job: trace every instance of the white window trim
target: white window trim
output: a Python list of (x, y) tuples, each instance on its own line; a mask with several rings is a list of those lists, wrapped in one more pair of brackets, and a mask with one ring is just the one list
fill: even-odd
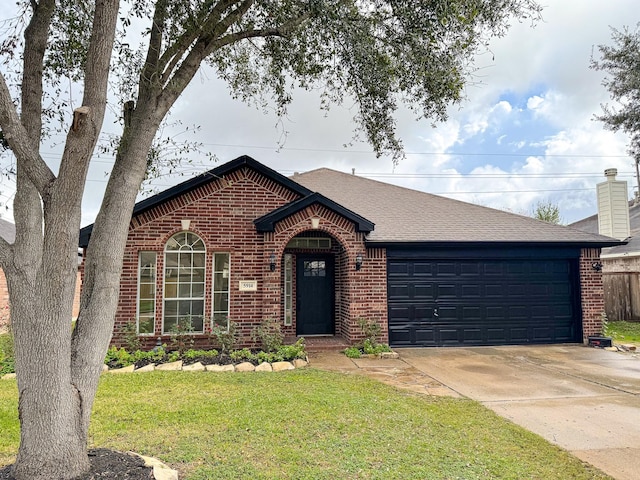
[[(155, 295), (157, 282), (158, 269), (157, 268), (158, 263), (157, 260), (157, 251), (140, 250), (138, 253), (137, 282), (136, 305), (136, 333), (140, 336), (155, 336), (155, 318), (157, 311), (157, 300)], [(153, 311), (154, 327), (152, 332), (148, 333), (140, 333), (140, 296), (141, 288), (140, 290), (141, 282), (141, 258), (143, 253), (152, 253), (155, 257), (155, 267), (154, 284)]]
[[(167, 252), (174, 252), (174, 250), (167, 250), (167, 245), (170, 239), (181, 233), (190, 233), (194, 235), (203, 243), (203, 250), (191, 250), (191, 253), (204, 253), (204, 274), (203, 297), (171, 297), (167, 300), (177, 301), (184, 300), (202, 300), (203, 304), (203, 316), (202, 314), (203, 327), (202, 331), (195, 331), (184, 334), (197, 335), (203, 335), (206, 331), (206, 319), (205, 315), (206, 299), (206, 266), (207, 260), (206, 247), (202, 238), (193, 232), (187, 231), (181, 231), (172, 235), (165, 245), (163, 252), (162, 291), (162, 311), (161, 334), (164, 335), (169, 335), (171, 334), (170, 330), (165, 330), (165, 303), (168, 297), (165, 297), (166, 285), (166, 275), (167, 267), (166, 256)], [(179, 252), (179, 250), (175, 250), (175, 252)]]
[(293, 310), (293, 258), (292, 254), (285, 254), (284, 259), (284, 326), (292, 326)]
[[(215, 321), (215, 316), (218, 314), (225, 314), (227, 321), (227, 332), (229, 328), (231, 305), (231, 254), (228, 252), (214, 252), (212, 256), (212, 285), (211, 314), (211, 318), (212, 326), (217, 325)], [(226, 255), (229, 267), (228, 268), (227, 290), (216, 290), (216, 273), (224, 273), (224, 270), (215, 270), (216, 257), (220, 255)], [(227, 311), (215, 310), (215, 293), (227, 293)]]

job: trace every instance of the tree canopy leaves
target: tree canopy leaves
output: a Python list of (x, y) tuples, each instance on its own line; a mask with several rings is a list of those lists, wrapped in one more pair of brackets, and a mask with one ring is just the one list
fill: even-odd
[[(491, 37), (503, 35), (511, 18), (538, 20), (541, 8), (532, 0), (417, 0), (405, 1), (371, 0), (137, 0), (122, 5), (113, 66), (119, 104), (145, 96), (169, 107), (182, 92), (203, 62), (211, 64), (236, 97), (263, 105), (274, 102), (278, 114), (285, 114), (295, 88), (314, 89), (320, 92), (322, 109), (343, 101), (354, 105), (354, 132), (363, 134), (377, 153), (391, 152), (396, 160), (401, 156), (402, 145), (396, 134), (394, 114), (402, 104), (411, 108), (417, 116), (435, 122), (447, 120), (447, 106), (461, 101), (471, 72), (474, 55), (486, 47)], [(66, 76), (75, 81), (81, 80), (93, 9), (91, 3), (80, 0), (59, 1), (52, 22), (52, 36), (46, 58), (47, 77), (53, 84)]]
[(600, 59), (592, 58), (591, 65), (593, 69), (603, 71), (608, 74), (603, 83), (609, 92), (612, 100), (616, 102), (618, 106), (602, 105), (603, 113), (595, 117), (613, 131), (622, 131), (630, 135), (630, 142), (629, 153), (634, 156), (636, 163), (640, 163), (640, 23), (634, 30), (624, 26), (623, 30), (612, 29), (612, 45), (599, 45)]

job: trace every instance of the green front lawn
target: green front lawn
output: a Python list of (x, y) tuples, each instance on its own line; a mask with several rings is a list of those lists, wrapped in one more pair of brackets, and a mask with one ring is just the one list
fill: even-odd
[[(95, 406), (90, 435), (91, 445), (141, 453), (157, 457), (180, 471), (182, 480), (220, 479), (466, 479), (602, 479), (609, 478), (537, 436), (499, 417), (474, 401), (448, 398), (435, 398), (403, 392), (365, 377), (326, 372), (308, 368), (285, 372), (265, 373), (159, 372), (122, 375), (103, 374)], [(0, 380), (0, 465), (12, 462), (19, 444), (16, 380)]]
[(615, 321), (607, 322), (605, 334), (612, 337), (615, 343), (627, 343), (640, 344), (640, 322)]

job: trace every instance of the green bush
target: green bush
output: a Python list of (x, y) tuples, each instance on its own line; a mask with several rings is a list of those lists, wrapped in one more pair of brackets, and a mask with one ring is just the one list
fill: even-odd
[(370, 344), (375, 346), (380, 335), (382, 330), (380, 325), (377, 321), (364, 318), (358, 318), (357, 321), (360, 328), (361, 329), (365, 339), (365, 343), (368, 340)]
[(283, 346), (284, 336), (279, 322), (275, 319), (270, 318), (262, 321), (260, 325), (254, 328), (251, 333), (251, 337), (254, 342), (258, 343), (265, 352), (276, 352), (279, 348)]
[(305, 342), (304, 338), (299, 338), (295, 344), (289, 345), (284, 345), (279, 348), (277, 352), (282, 358), (281, 362), (282, 361), (289, 361), (297, 359), (305, 359), (307, 355), (306, 353)]
[(361, 352), (359, 348), (355, 346), (351, 346), (353, 347), (349, 347), (344, 350), (345, 355), (349, 358), (360, 358), (361, 356)]
[(377, 355), (384, 352), (392, 352), (389, 346), (385, 344), (378, 343), (374, 344), (369, 340), (371, 339), (366, 339), (363, 344), (362, 351), (366, 354), (370, 354)]
[(104, 363), (114, 368), (122, 368), (134, 364), (136, 361), (135, 355), (130, 353), (124, 348), (120, 348), (113, 346), (108, 349), (105, 359)]
[(138, 335), (138, 329), (137, 322), (134, 320), (128, 322), (120, 327), (120, 335), (124, 342), (126, 349), (130, 352), (134, 352), (139, 350), (142, 346), (141, 340)]
[(212, 321), (212, 326), (210, 335), (217, 343), (220, 347), (222, 353), (227, 353), (233, 350), (239, 338), (239, 334), (236, 323), (230, 320), (227, 327), (216, 324)]
[[(158, 364), (167, 363), (183, 360), (186, 364), (208, 359), (214, 359), (220, 355), (217, 349), (205, 350), (190, 349), (182, 351), (176, 350), (169, 352), (165, 351), (165, 346), (157, 347), (150, 351), (137, 350), (131, 353), (125, 348), (112, 346), (108, 350), (104, 362), (112, 368), (122, 368), (134, 364), (140, 366), (152, 363)], [(304, 338), (300, 338), (294, 345), (282, 345), (275, 351), (268, 352), (264, 351), (256, 352), (246, 348), (230, 351), (228, 355), (229, 359), (235, 363), (247, 361), (260, 363), (267, 362), (289, 361), (306, 358)]]
[(191, 317), (185, 317), (179, 319), (176, 325), (174, 325), (170, 328), (169, 332), (171, 339), (171, 346), (181, 354), (193, 347), (195, 340), (193, 335), (194, 331)]
[(190, 349), (183, 354), (183, 359), (188, 360), (192, 360), (202, 358), (213, 358), (219, 356), (219, 352), (215, 349), (209, 350), (196, 350)]
[(229, 353), (230, 358), (234, 361), (252, 361), (256, 359), (256, 355), (255, 355), (247, 348), (242, 348), (244, 349), (235, 350)]

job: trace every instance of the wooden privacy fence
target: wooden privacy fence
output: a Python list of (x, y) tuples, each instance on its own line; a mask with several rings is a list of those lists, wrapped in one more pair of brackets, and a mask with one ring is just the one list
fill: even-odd
[(640, 273), (635, 272), (613, 273), (604, 272), (603, 275), (603, 280), (605, 303), (605, 312), (609, 321), (640, 321)]

